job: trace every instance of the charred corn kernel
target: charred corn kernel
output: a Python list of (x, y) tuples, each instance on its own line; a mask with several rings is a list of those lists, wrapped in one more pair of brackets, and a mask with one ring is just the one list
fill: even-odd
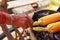
[(58, 22), (52, 23), (46, 26), (48, 27), (46, 27), (47, 31), (49, 31), (50, 33), (54, 33), (60, 31), (60, 21)]
[(44, 26), (53, 22), (55, 22), (59, 20), (60, 20), (60, 13), (56, 13), (49, 15), (39, 18), (39, 20), (33, 23), (33, 26), (39, 25), (43, 25)]
[(36, 31), (44, 31), (45, 28), (41, 27), (33, 27), (33, 30)]

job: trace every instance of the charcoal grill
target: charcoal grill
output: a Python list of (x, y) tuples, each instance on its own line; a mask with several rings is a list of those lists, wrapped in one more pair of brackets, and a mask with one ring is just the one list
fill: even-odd
[[(0, 40), (1, 40), (7, 36), (8, 40), (15, 40), (12, 36), (11, 34), (13, 31), (16, 31), (17, 32), (18, 31), (18, 33), (21, 35), (17, 29), (16, 30), (14, 30), (15, 28), (11, 28), (9, 30), (6, 25), (1, 25), (2, 26), (2, 29), (4, 33), (1, 34), (0, 36)], [(42, 10), (42, 11), (35, 12), (35, 14), (33, 15), (33, 18), (32, 18), (35, 21), (38, 20), (39, 17), (42, 17), (46, 15), (49, 15), (49, 14), (56, 13), (56, 11), (51, 11), (51, 10)], [(47, 34), (46, 38), (43, 39), (43, 36), (42, 35), (44, 34), (42, 32), (37, 32), (37, 33), (35, 31), (33, 31), (36, 35), (38, 37), (38, 40), (47, 40), (48, 34)], [(5, 12), (10, 13), (10, 14), (14, 12), (11, 11), (12, 8), (8, 10), (7, 8), (7, 4), (6, 3), (8, 2), (6, 1), (5, 6), (4, 5), (1, 5), (3, 7), (3, 9)], [(46, 14), (47, 12), (48, 14)], [(41, 35), (41, 36), (38, 36)], [(6, 33), (4, 34), (4, 33)], [(42, 37), (40, 38), (40, 37)], [(2, 1), (3, 2), (3, 1)], [(36, 6), (37, 7), (37, 6)], [(35, 8), (35, 7), (34, 7)], [(43, 13), (44, 13), (44, 14)], [(35, 18), (36, 18), (36, 19)], [(57, 35), (57, 34), (56, 34)], [(60, 34), (59, 35), (60, 35)], [(42, 38), (42, 39), (41, 39)], [(54, 39), (53, 39), (54, 40)]]

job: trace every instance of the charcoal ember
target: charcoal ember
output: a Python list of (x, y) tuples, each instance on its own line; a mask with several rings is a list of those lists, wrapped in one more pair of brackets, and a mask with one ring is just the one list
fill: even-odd
[(56, 40), (54, 36), (54, 34), (49, 34), (49, 39), (52, 40)]
[(49, 38), (49, 33), (44, 33), (44, 38), (43, 36), (44, 39), (42, 40), (48, 40)]
[(37, 40), (42, 40), (43, 38), (43, 32), (41, 32), (33, 31), (34, 34), (37, 38)]
[(45, 40), (49, 39), (49, 33), (45, 32), (40, 31), (42, 32), (38, 32), (34, 31), (34, 33), (37, 38), (37, 40)]
[(52, 37), (54, 36), (52, 35), (48, 32), (43, 32), (43, 40), (56, 40)]
[(37, 38), (37, 40), (60, 40), (60, 33), (50, 34), (52, 33), (46, 32), (36, 32), (35, 30), (35, 35)]
[(40, 33), (36, 34), (38, 40), (43, 40), (43, 32), (38, 32)]
[(58, 32), (54, 34), (54, 36), (56, 40), (60, 40), (60, 32)]

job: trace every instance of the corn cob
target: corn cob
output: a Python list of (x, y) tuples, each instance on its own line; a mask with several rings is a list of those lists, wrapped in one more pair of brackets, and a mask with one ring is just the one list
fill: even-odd
[(52, 23), (48, 25), (47, 26), (46, 28), (48, 32), (53, 33), (60, 31), (60, 21), (58, 22)]
[(38, 31), (47, 31), (51, 33), (55, 33), (59, 31), (60, 31), (60, 21), (58, 22), (52, 23), (47, 25), (47, 27), (43, 28), (45, 27), (33, 27), (33, 30)]
[(34, 22), (33, 25), (34, 26), (39, 25), (43, 25), (44, 26), (51, 23), (55, 22), (60, 20), (60, 13), (56, 13), (49, 15), (39, 18), (39, 20)]

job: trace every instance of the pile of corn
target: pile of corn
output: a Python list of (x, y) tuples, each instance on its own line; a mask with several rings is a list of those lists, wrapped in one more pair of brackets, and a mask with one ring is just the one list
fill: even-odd
[(45, 27), (34, 27), (33, 30), (38, 31), (47, 31), (51, 33), (54, 33), (60, 31), (60, 13), (59, 12), (57, 13), (52, 14), (39, 18), (37, 22), (36, 20), (33, 24), (33, 26), (39, 26), (37, 25), (47, 26)]

